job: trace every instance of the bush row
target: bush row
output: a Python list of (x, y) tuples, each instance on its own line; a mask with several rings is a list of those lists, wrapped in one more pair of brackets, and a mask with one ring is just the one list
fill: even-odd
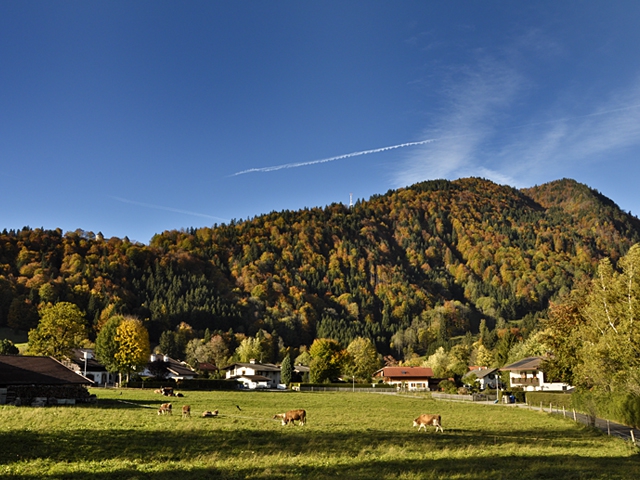
[(604, 418), (636, 428), (640, 427), (640, 396), (627, 392), (597, 393), (589, 391), (575, 391), (572, 396), (573, 406), (578, 410), (594, 417)]
[(292, 383), (291, 387), (295, 386), (298, 387), (320, 387), (343, 388), (365, 388), (396, 389), (396, 385), (382, 384), (374, 384), (370, 383), (356, 384), (349, 383), (343, 382), (345, 383)]
[(572, 399), (572, 395), (568, 393), (552, 392), (537, 392), (526, 392), (526, 401), (528, 405), (537, 406), (541, 403), (544, 407), (548, 407), (551, 403), (555, 407), (561, 408), (564, 407), (569, 410), (573, 408)]
[(189, 379), (173, 381), (174, 380), (154, 380), (130, 381), (126, 386), (130, 388), (142, 388), (159, 389), (163, 387), (172, 387), (177, 390), (192, 390), (211, 391), (236, 390), (239, 384), (236, 380), (218, 379)]

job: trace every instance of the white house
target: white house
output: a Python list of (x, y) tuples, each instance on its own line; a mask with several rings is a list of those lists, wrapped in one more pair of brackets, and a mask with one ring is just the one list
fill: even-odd
[(147, 377), (152, 377), (157, 375), (157, 373), (151, 370), (156, 370), (150, 365), (156, 362), (162, 362), (162, 368), (165, 369), (164, 376), (166, 379), (177, 380), (194, 379), (199, 375), (185, 363), (173, 359), (166, 355), (156, 354), (152, 354), (150, 358), (149, 364), (140, 375)]
[(570, 385), (559, 382), (550, 382), (545, 379), (545, 375), (541, 368), (544, 358), (542, 357), (529, 357), (501, 368), (500, 370), (509, 372), (510, 383), (511, 387), (519, 387), (526, 391), (565, 391), (572, 388)]
[(251, 359), (249, 363), (235, 363), (224, 368), (226, 378), (238, 380), (244, 384), (246, 388), (252, 389), (261, 388), (277, 388), (281, 381), (281, 371), (279, 366), (269, 363), (261, 363)]
[(477, 380), (480, 390), (491, 389), (496, 390), (496, 381), (498, 382), (498, 386), (502, 386), (502, 383), (499, 378), (498, 370), (497, 368), (477, 367), (471, 367), (472, 369), (466, 374), (464, 376), (462, 380), (466, 383), (472, 379)]
[(101, 364), (95, 357), (95, 353), (93, 349), (74, 349), (68, 361), (62, 362), (69, 368), (77, 373), (82, 375), (91, 380), (97, 385), (104, 385), (113, 384), (116, 380), (117, 375), (107, 371), (106, 367)]

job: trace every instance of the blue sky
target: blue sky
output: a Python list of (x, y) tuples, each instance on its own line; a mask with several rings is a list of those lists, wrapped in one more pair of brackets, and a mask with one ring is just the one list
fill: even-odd
[(428, 179), (479, 176), (517, 187), (527, 187), (564, 177), (573, 178), (601, 191), (625, 210), (639, 215), (640, 139), (640, 2), (508, 1), (171, 1), (44, 1), (0, 0), (0, 229), (38, 228), (92, 231), (146, 243), (163, 230), (208, 226), (285, 209), (292, 210), (364, 198)]

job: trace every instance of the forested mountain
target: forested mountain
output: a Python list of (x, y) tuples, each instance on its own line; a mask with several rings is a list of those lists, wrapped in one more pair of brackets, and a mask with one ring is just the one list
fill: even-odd
[(350, 208), (340, 204), (302, 210), (277, 212), (210, 228), (165, 232), (154, 237), (148, 246), (84, 231), (67, 232), (25, 228), (0, 234), (0, 325), (23, 330), (38, 325), (37, 305), (64, 300), (77, 304), (85, 313), (94, 335), (114, 312), (134, 314), (147, 321), (152, 342), (157, 342), (162, 332), (175, 329), (182, 321), (199, 330), (244, 332), (250, 336), (261, 330), (276, 334), (289, 346), (309, 345), (316, 337), (329, 337), (346, 345), (357, 336), (373, 338), (380, 352), (429, 353), (455, 336), (477, 331), (482, 318), (489, 327), (518, 319), (522, 330), (532, 329), (552, 299), (570, 290), (576, 282), (590, 278), (601, 257), (619, 258), (640, 240), (640, 220), (620, 210), (612, 201), (584, 185), (565, 179), (521, 191), (474, 177), (453, 181), (429, 181), (373, 197)]

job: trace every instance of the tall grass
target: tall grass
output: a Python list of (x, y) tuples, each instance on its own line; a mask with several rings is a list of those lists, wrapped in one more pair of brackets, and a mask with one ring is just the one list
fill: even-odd
[[(184, 398), (166, 398), (146, 390), (96, 390), (98, 404), (44, 408), (0, 406), (0, 474), (5, 478), (31, 479), (50, 478), (185, 479), (208, 478), (389, 478), (406, 479), (429, 478), (473, 479), (586, 478), (633, 478), (640, 476), (640, 458), (630, 445), (564, 419), (538, 412), (488, 405), (436, 402), (429, 398), (360, 393), (224, 392), (186, 392)], [(411, 421), (421, 413), (440, 413), (443, 419), (444, 433), (417, 432)], [(294, 408), (306, 408), (308, 421), (306, 426), (282, 426), (272, 415)], [(156, 412), (159, 404), (171, 400), (175, 408), (172, 416), (159, 416)], [(192, 418), (181, 418), (180, 409), (183, 404), (191, 404)], [(219, 409), (219, 418), (200, 418), (201, 411)]]

